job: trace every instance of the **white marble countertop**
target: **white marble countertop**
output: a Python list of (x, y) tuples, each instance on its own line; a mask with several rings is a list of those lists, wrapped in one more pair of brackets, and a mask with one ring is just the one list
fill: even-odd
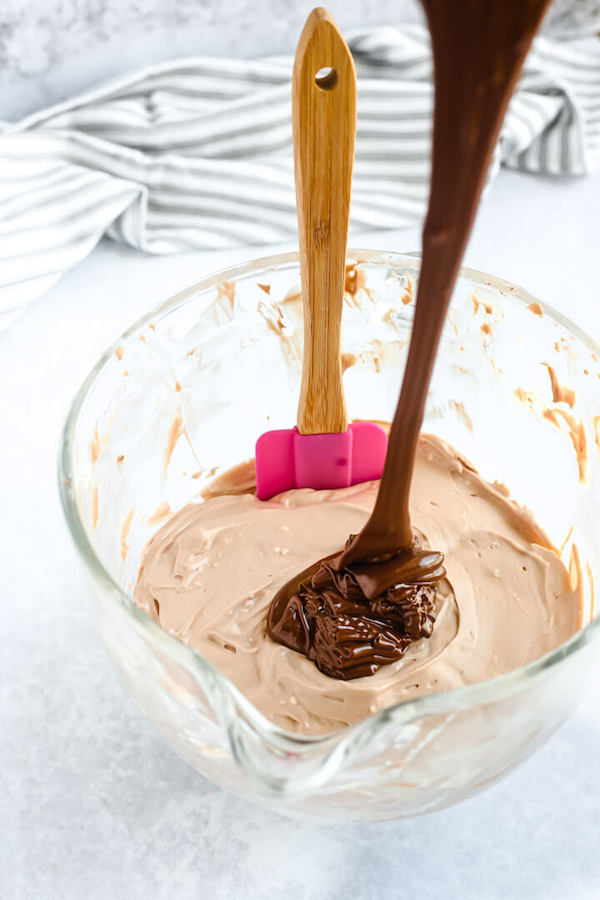
[[(304, 898), (522, 898), (597, 898), (600, 894), (600, 796), (596, 776), (600, 754), (600, 683), (590, 683), (582, 704), (556, 736), (526, 764), (487, 792), (454, 808), (419, 819), (377, 825), (321, 827), (293, 822), (245, 803), (210, 785), (169, 751), (121, 687), (94, 632), (77, 559), (63, 523), (55, 483), (55, 461), (60, 429), (73, 393), (99, 354), (127, 325), (154, 304), (209, 271), (249, 255), (245, 251), (149, 259), (106, 242), (0, 336), (0, 435), (1, 686), (0, 791), (0, 895), (4, 900), (130, 898)], [(483, 206), (466, 262), (520, 283), (571, 315), (600, 337), (600, 296), (597, 253), (600, 218), (600, 178), (554, 181), (502, 172)], [(413, 231), (367, 237), (354, 244), (403, 250), (418, 248), (418, 234)]]

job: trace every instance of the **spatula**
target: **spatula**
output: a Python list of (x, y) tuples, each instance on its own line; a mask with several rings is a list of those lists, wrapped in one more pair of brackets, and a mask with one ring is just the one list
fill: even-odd
[(383, 428), (371, 422), (348, 423), (342, 380), (341, 351), (341, 323), (344, 294), (347, 237), (356, 126), (356, 77), (351, 53), (328, 11), (318, 7), (309, 16), (298, 44), (292, 80), (292, 112), (304, 327), (304, 347), (302, 380), (296, 428), (264, 432), (255, 445), (257, 496), (263, 500), (290, 488), (334, 489), (381, 477), (388, 439)]

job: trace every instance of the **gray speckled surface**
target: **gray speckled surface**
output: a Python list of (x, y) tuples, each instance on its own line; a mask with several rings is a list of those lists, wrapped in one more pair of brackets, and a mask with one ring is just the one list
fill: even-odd
[[(295, 47), (303, 22), (317, 0), (137, 0), (128, 4), (122, 0), (4, 0), (0, 21), (0, 119), (13, 119), (91, 86), (101, 80), (143, 65), (176, 57), (202, 54), (250, 57), (262, 54), (289, 52)], [(417, 21), (421, 16), (418, 0), (329, 0), (327, 5), (343, 29), (381, 24), (398, 24)], [(556, 0), (546, 25), (552, 33), (590, 33), (600, 27), (600, 0)]]

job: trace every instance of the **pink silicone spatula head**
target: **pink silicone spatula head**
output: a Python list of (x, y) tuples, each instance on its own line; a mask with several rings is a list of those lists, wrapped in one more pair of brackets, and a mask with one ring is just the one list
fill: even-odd
[(257, 497), (264, 499), (294, 487), (337, 488), (381, 476), (387, 445), (386, 432), (374, 423), (362, 422), (348, 426), (341, 367), (341, 322), (343, 305), (348, 224), (356, 126), (356, 76), (350, 51), (328, 12), (320, 7), (311, 12), (298, 43), (292, 82), (292, 113), (304, 327), (303, 371), (296, 428), (263, 433), (256, 445)]

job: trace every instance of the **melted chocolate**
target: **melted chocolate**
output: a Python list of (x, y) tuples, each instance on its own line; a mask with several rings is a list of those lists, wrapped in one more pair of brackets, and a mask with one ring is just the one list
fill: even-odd
[(268, 629), (273, 639), (305, 654), (325, 674), (345, 680), (372, 674), (382, 665), (398, 660), (413, 641), (431, 635), (435, 618), (435, 586), (444, 573), (442, 553), (423, 550), (416, 540), (411, 548), (395, 554), (386, 561), (356, 563), (351, 569), (340, 566), (340, 554), (335, 554), (320, 561), (302, 572), (279, 592), (269, 610)]
[(441, 554), (421, 549), (412, 532), (409, 510), (410, 483), (430, 380), (447, 310), (504, 115), (527, 52), (550, 0), (422, 0), (430, 28), (434, 66), (435, 103), (432, 152), (431, 190), (422, 243), (422, 260), (410, 346), (400, 395), (390, 432), (388, 452), (374, 509), (362, 532), (351, 538), (342, 553), (319, 562), (286, 585), (276, 596), (269, 612), (268, 631), (273, 639), (305, 654), (330, 676), (347, 679), (373, 673), (381, 666), (400, 658), (412, 640), (429, 636), (433, 627), (435, 587), (444, 573)]

